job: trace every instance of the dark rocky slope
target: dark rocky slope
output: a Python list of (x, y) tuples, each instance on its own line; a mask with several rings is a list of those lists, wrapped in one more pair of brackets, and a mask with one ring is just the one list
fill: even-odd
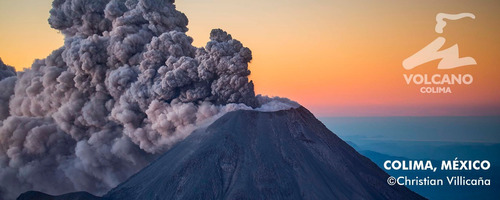
[[(305, 108), (301, 108), (274, 112), (262, 112), (242, 110), (228, 113), (203, 130), (198, 130), (172, 148), (153, 163), (107, 193), (102, 199), (117, 200), (194, 199), (424, 199), (417, 194), (402, 186), (389, 186), (386, 182), (389, 175), (368, 159), (360, 154), (330, 131)], [(27, 199), (22, 194), (19, 199)]]

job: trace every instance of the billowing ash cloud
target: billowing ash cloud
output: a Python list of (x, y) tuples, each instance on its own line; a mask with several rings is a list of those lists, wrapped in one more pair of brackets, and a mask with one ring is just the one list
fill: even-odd
[(49, 21), (50, 25), (65, 35), (65, 45), (44, 59), (35, 61), (30, 69), (15, 74), (14, 69), (0, 62), (0, 158), (0, 198), (10, 199), (27, 190), (37, 190), (53, 194), (84, 190), (98, 195), (115, 186), (146, 165), (176, 142), (184, 138), (194, 129), (231, 110), (256, 108), (265, 103), (260, 110), (274, 110), (298, 106), (292, 102), (255, 96), (253, 84), (249, 79), (248, 63), (252, 58), (251, 51), (224, 31), (215, 28), (210, 34), (210, 40), (204, 49), (192, 46), (192, 38), (186, 35), (188, 19), (184, 14), (176, 10), (172, 0), (54, 0)]
[(11, 95), (12, 97), (14, 86), (16, 79), (15, 75), (16, 75), (15, 69), (11, 66), (5, 65), (1, 59), (0, 57), (0, 112), (0, 122), (9, 116), (9, 108), (8, 106)]
[(0, 81), (4, 79), (9, 77), (17, 75), (16, 74), (15, 69), (11, 66), (4, 64), (0, 57)]

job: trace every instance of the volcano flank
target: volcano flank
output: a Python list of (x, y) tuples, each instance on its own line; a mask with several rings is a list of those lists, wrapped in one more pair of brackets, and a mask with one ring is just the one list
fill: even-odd
[[(374, 163), (359, 153), (329, 130), (304, 107), (273, 112), (262, 112), (250, 110), (241, 110), (229, 112), (207, 127), (196, 130), (189, 136), (139, 172), (107, 193), (101, 199), (111, 200), (118, 199), (132, 200), (147, 199), (422, 199), (424, 198), (402, 186), (390, 186), (385, 182), (389, 176)], [(25, 193), (17, 199), (35, 199), (36, 195)], [(66, 199), (73, 194), (66, 194)]]

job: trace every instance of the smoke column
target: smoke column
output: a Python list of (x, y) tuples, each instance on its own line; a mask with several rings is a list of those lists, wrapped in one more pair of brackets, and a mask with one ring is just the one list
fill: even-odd
[(35, 61), (30, 69), (16, 73), (13, 68), (0, 62), (0, 147), (0, 199), (14, 199), (23, 191), (36, 190), (52, 194), (58, 194), (76, 191), (86, 191), (96, 194), (102, 194), (142, 168), (174, 144), (188, 135), (196, 128), (229, 111), (240, 109), (278, 110), (299, 106), (295, 103), (284, 99), (255, 96), (253, 83), (249, 79), (248, 64), (252, 58), (251, 51), (224, 31), (215, 28), (210, 34), (210, 40), (203, 49), (192, 46), (193, 39), (186, 35), (188, 20), (186, 16), (175, 9), (174, 0), (54, 0), (48, 24), (65, 35), (64, 46), (54, 51), (47, 58)]

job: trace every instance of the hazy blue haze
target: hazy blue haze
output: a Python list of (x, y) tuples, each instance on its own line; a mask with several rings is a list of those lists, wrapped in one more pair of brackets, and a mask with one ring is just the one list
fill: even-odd
[(475, 178), (480, 177), (491, 178), (491, 186), (479, 186), (474, 187), (466, 186), (409, 186), (409, 188), (430, 199), (500, 199), (500, 187), (498, 183), (500, 179), (500, 117), (496, 116), (488, 117), (337, 117), (319, 118), (323, 123), (331, 130), (361, 153), (369, 158), (382, 168), (384, 160), (406, 160), (415, 159), (432, 160), (434, 165), (440, 165), (441, 160), (453, 160), (456, 156), (460, 159), (489, 160), (492, 166), (488, 171), (439, 171), (435, 172), (423, 171), (385, 171), (394, 176), (396, 176), (443, 178), (447, 176), (463, 176)]

